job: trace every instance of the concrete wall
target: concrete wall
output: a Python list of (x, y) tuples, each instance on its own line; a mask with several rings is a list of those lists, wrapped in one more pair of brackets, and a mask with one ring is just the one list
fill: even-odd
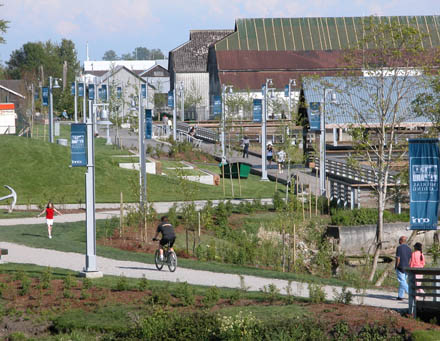
[[(344, 253), (348, 256), (362, 256), (367, 253), (372, 254), (374, 250), (373, 247), (376, 231), (376, 225), (364, 225), (362, 226), (340, 227), (332, 226), (328, 228), (328, 235), (333, 238), (336, 251), (337, 250)], [(398, 240), (400, 236), (410, 236), (413, 231), (407, 230), (409, 223), (391, 223), (389, 224), (384, 224), (383, 245), (383, 254), (395, 255), (395, 250), (398, 245)], [(416, 242), (422, 243), (424, 250), (433, 244), (435, 231), (427, 231), (416, 236), (410, 247)]]

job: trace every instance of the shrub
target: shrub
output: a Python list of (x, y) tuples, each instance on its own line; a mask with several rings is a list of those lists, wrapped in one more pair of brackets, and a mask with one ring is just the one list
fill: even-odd
[(234, 304), (242, 298), (242, 291), (237, 289), (234, 289), (231, 293), (229, 297), (229, 302), (232, 306)]
[(175, 295), (176, 298), (179, 298), (184, 306), (190, 306), (194, 304), (195, 302), (194, 289), (190, 286), (189, 286), (187, 282), (182, 282), (184, 283), (179, 284), (176, 290)]
[(153, 304), (157, 304), (162, 306), (166, 306), (170, 304), (171, 299), (171, 295), (168, 290), (168, 287), (162, 287), (155, 290), (153, 290), (152, 294), (151, 301)]
[(23, 296), (29, 293), (30, 288), (31, 284), (31, 280), (28, 276), (24, 274), (21, 278), (21, 287), (19, 291), (19, 295), (22, 296)]
[(245, 314), (240, 311), (237, 315), (233, 316), (224, 316), (220, 317), (220, 322), (219, 335), (221, 339), (228, 340), (253, 340), (255, 335), (257, 335), (257, 328), (259, 321), (251, 314)]
[(353, 293), (349, 290), (348, 291), (346, 286), (343, 286), (340, 293), (336, 293), (338, 292), (334, 289), (335, 300), (337, 303), (350, 304), (352, 301), (353, 297)]
[(280, 211), (284, 209), (285, 207), (285, 203), (281, 196), (281, 194), (277, 191), (276, 191), (273, 196), (273, 206), (275, 211)]
[(272, 304), (273, 302), (279, 298), (279, 295), (280, 291), (277, 287), (277, 286), (272, 283), (266, 286), (263, 286), (262, 291), (263, 292), (266, 299), (267, 300)]
[(309, 296), (310, 300), (314, 303), (320, 303), (325, 301), (326, 297), (326, 295), (323, 289), (322, 285), (311, 283), (309, 283)]
[(90, 294), (87, 290), (82, 289), (80, 293), (80, 299), (83, 300), (89, 299), (91, 295)]
[(129, 284), (127, 278), (123, 275), (121, 275), (118, 280), (116, 284), (116, 286), (115, 290), (118, 291), (125, 291), (129, 290)]
[(169, 222), (175, 227), (179, 225), (178, 211), (177, 204), (173, 204), (168, 211), (167, 215), (168, 217)]
[(220, 293), (219, 289), (215, 286), (214, 287), (210, 287), (210, 288), (206, 290), (206, 293), (202, 301), (203, 304), (206, 308), (210, 308), (217, 304), (217, 303), (220, 298)]
[(71, 289), (73, 285), (73, 280), (71, 275), (69, 273), (63, 280), (63, 285), (64, 289)]
[(146, 291), (148, 288), (148, 281), (145, 276), (144, 274), (143, 276), (138, 283), (138, 290), (141, 291)]
[(88, 289), (92, 288), (93, 284), (91, 279), (89, 278), (84, 278), (82, 282), (83, 283), (83, 287), (84, 289)]

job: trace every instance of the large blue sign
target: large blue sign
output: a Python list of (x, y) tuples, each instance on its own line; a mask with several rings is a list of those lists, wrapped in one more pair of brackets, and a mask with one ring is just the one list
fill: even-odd
[(222, 98), (220, 95), (217, 95), (213, 96), (213, 112), (214, 116), (221, 115), (222, 111)]
[(173, 108), (174, 108), (174, 96), (173, 91), (169, 91), (168, 94), (168, 107)]
[(309, 111), (309, 117), (310, 131), (320, 131), (321, 127), (320, 105), (320, 102), (310, 102)]
[(71, 85), (71, 95), (75, 95), (76, 90), (75, 83), (76, 82), (72, 82)]
[(72, 167), (82, 167), (87, 166), (87, 138), (86, 140), (87, 134), (87, 125), (83, 123), (79, 123), (77, 124), (71, 124), (71, 163)]
[(78, 83), (78, 95), (79, 97), (83, 97), (84, 95), (84, 83)]
[(289, 97), (289, 91), (290, 93), (289, 89), (289, 85), (286, 85), (284, 91), (284, 95), (285, 97)]
[(94, 100), (95, 98), (95, 88), (94, 84), (89, 84), (88, 87), (88, 96), (89, 100)]
[(49, 88), (47, 87), (43, 87), (42, 90), (42, 105), (44, 106), (48, 106), (49, 102), (48, 104), (49, 96)]
[(141, 92), (142, 98), (146, 98), (147, 94), (146, 84), (141, 84)]
[(253, 122), (262, 122), (262, 100), (260, 99), (253, 99)]
[(145, 138), (148, 139), (152, 139), (152, 128), (153, 124), (152, 117), (152, 110), (150, 109), (146, 109), (145, 112), (145, 123), (146, 121), (145, 130)]
[(440, 168), (438, 139), (409, 139), (409, 155), (410, 195), (410, 230), (436, 230), (438, 221), (439, 189), (439, 172)]

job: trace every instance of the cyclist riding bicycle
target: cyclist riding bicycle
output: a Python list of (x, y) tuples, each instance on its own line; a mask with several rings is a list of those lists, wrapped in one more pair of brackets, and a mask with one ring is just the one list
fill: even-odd
[(164, 215), (161, 219), (161, 223), (158, 225), (155, 237), (154, 236), (153, 241), (157, 241), (158, 239), (157, 238), (160, 232), (162, 234), (162, 238), (159, 242), (160, 254), (160, 260), (163, 261), (163, 246), (169, 243), (170, 249), (170, 251), (174, 251), (172, 247), (173, 247), (176, 237), (175, 235), (174, 228), (170, 222), (169, 224), (168, 217)]

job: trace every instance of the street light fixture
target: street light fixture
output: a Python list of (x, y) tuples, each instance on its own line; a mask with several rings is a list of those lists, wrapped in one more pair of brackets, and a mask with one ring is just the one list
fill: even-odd
[(221, 126), (221, 153), (222, 151), (221, 162), (222, 164), (226, 164), (226, 152), (225, 131), (225, 127), (226, 115), (225, 110), (226, 106), (225, 104), (227, 91), (229, 91), (229, 93), (232, 93), (233, 86), (231, 85), (227, 85), (223, 84), (222, 89), (222, 105)]
[(54, 126), (53, 107), (53, 89), (61, 88), (60, 87), (58, 83), (58, 79), (51, 76), (49, 78), (49, 102), (50, 100), (49, 109), (49, 135), (50, 143), (54, 143)]
[(267, 118), (268, 108), (267, 101), (268, 103), (267, 95), (269, 90), (273, 92), (274, 88), (269, 88), (269, 86), (272, 86), (272, 79), (266, 79), (266, 83), (263, 86), (264, 109), (264, 111), (262, 119), (262, 131), (261, 133), (262, 137), (261, 141), (262, 173), (261, 180), (263, 181), (267, 181), (269, 180), (267, 175), (266, 160), (266, 142), (267, 122)]
[(325, 126), (326, 122), (325, 118), (326, 112), (326, 100), (328, 95), (330, 94), (330, 103), (336, 104), (337, 102), (336, 94), (333, 89), (329, 88), (324, 88), (323, 97), (323, 111), (321, 115), (320, 121), (320, 165), (319, 169), (320, 173), (320, 190), (321, 196), (326, 196), (326, 186), (325, 182), (326, 174), (326, 131)]

